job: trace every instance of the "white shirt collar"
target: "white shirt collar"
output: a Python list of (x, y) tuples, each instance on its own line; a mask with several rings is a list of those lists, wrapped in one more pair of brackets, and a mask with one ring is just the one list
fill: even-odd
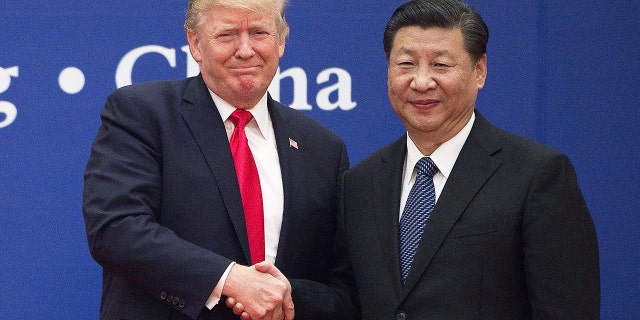
[[(258, 128), (261, 133), (269, 132), (268, 128), (270, 128), (270, 119), (267, 104), (267, 98), (268, 94), (265, 92), (264, 96), (261, 99), (253, 108), (247, 110), (253, 115), (254, 119), (247, 124), (248, 127), (253, 126), (257, 123)], [(209, 91), (212, 98), (224, 122), (227, 123), (228, 117), (237, 109), (221, 98), (210, 90)], [(267, 139), (264, 135), (263, 133), (263, 138)]]
[[(460, 132), (459, 132), (452, 138), (441, 145), (430, 155), (428, 155), (434, 162), (438, 169), (438, 173), (442, 174), (446, 180), (449, 176), (461, 150), (468, 137), (475, 120), (475, 112), (470, 119)], [(407, 155), (405, 165), (405, 171), (404, 181), (410, 181), (413, 175), (416, 163), (424, 156), (419, 150), (407, 133)]]

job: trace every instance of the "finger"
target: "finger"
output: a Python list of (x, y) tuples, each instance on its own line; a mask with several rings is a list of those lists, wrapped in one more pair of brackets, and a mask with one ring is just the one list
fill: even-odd
[(229, 297), (227, 297), (225, 301), (226, 306), (229, 308), (233, 308), (237, 302), (235, 298)]
[(260, 272), (265, 273), (271, 273), (271, 272), (273, 269), (278, 270), (274, 265), (266, 261), (262, 261), (254, 265), (255, 269)]
[(290, 295), (284, 300), (283, 304), (284, 308), (284, 319), (287, 320), (293, 320), (295, 316), (295, 309), (294, 304)]
[[(238, 303), (233, 306), (233, 312), (234, 314), (239, 316), (247, 312), (244, 312), (244, 305), (243, 307), (242, 303)], [(248, 314), (247, 315), (248, 317)]]
[(274, 265), (270, 263), (266, 262), (262, 262), (252, 266), (256, 269), (255, 270), (263, 273), (267, 273), (276, 278), (284, 282), (289, 287), (290, 285), (288, 280), (280, 270)]

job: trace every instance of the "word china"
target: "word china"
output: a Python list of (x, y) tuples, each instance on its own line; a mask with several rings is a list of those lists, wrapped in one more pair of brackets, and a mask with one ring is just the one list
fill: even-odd
[[(316, 84), (320, 86), (316, 94), (315, 104), (319, 109), (329, 111), (339, 109), (345, 111), (353, 109), (357, 104), (352, 98), (352, 82), (350, 73), (343, 69), (334, 67), (323, 70), (316, 76)], [(308, 78), (305, 70), (299, 67), (293, 67), (284, 71), (278, 70), (269, 88), (270, 93), (274, 99), (281, 101), (281, 82), (288, 77), (292, 82), (292, 97), (285, 101), (291, 101), (290, 107), (299, 110), (313, 110), (313, 106), (308, 103), (308, 91), (309, 87)], [(136, 48), (125, 54), (118, 65), (115, 76), (116, 86), (120, 87), (132, 84), (132, 72), (137, 61), (142, 57), (149, 54), (158, 54), (164, 57), (172, 68), (176, 68), (177, 58), (176, 49), (155, 45), (148, 45)], [(190, 55), (188, 46), (186, 45), (180, 48), (186, 59), (186, 77), (197, 76), (200, 68)]]

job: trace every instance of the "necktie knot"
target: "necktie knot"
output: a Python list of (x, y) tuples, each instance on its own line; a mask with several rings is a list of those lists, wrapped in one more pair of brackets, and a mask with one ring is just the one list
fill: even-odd
[(249, 121), (253, 118), (252, 114), (248, 111), (241, 109), (236, 109), (229, 117), (231, 122), (237, 127), (241, 129), (245, 129), (244, 128)]
[(425, 175), (428, 177), (432, 178), (436, 171), (437, 171), (437, 167), (433, 161), (430, 157), (423, 157), (416, 163), (416, 167), (418, 171), (418, 174)]

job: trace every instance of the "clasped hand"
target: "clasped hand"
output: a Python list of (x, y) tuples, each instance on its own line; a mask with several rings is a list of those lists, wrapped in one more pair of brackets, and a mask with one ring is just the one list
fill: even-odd
[(273, 264), (266, 262), (261, 262), (250, 267), (239, 265), (237, 264), (233, 266), (228, 276), (223, 289), (223, 295), (227, 296), (226, 305), (233, 310), (234, 314), (238, 315), (243, 320), (292, 320), (294, 317), (294, 307), (291, 295), (291, 285), (287, 279)]

